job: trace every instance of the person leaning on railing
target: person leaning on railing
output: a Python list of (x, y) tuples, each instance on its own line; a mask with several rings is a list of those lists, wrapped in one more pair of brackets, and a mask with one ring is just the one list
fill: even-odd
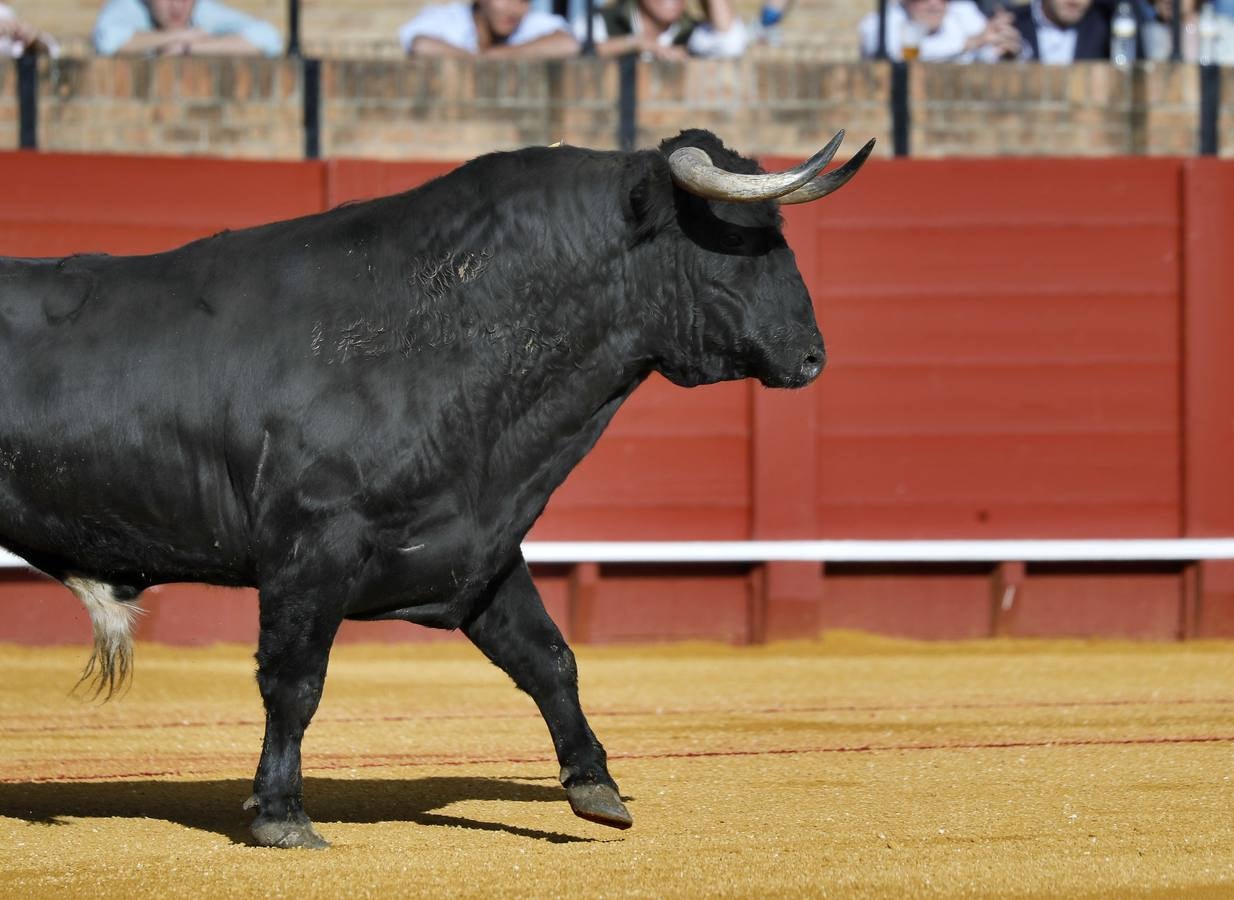
[(59, 48), (55, 40), (47, 33), (17, 18), (15, 11), (6, 4), (0, 3), (0, 56), (16, 58), (21, 56), (31, 49), (37, 50), (41, 49), (53, 56), (59, 55)]
[(426, 7), (399, 30), (399, 40), (406, 54), (420, 56), (483, 56), (497, 58), (559, 58), (579, 55), (580, 46), (570, 32), (568, 23), (563, 17), (531, 9), (528, 0), (478, 0), (474, 3), (458, 2)]
[(217, 0), (107, 0), (95, 23), (93, 40), (96, 51), (102, 55), (254, 55), (279, 56), (283, 50), (283, 41), (277, 29), (271, 24), (226, 6)]
[[(1010, 13), (1001, 9), (988, 19), (972, 0), (906, 0), (887, 5), (885, 50), (892, 60), (916, 60), (942, 62), (993, 62), (1019, 53), (1021, 42)], [(879, 15), (871, 12), (858, 25), (862, 57), (877, 57), (879, 41)]]
[[(596, 12), (592, 26), (597, 55), (618, 56), (637, 52), (644, 58), (683, 59), (688, 56), (709, 57), (736, 57), (743, 54), (749, 41), (749, 33), (743, 22), (734, 12), (729, 0), (703, 0), (704, 17), (698, 19), (686, 11), (686, 0), (621, 0)], [(586, 30), (585, 17), (575, 23), (575, 35), (582, 41)]]
[[(1170, 59), (1173, 46), (1173, 20), (1177, 2), (1182, 12), (1180, 27), (1181, 42), (1180, 55), (1182, 60), (1192, 63), (1202, 61), (1234, 66), (1234, 19), (1222, 12), (1222, 3), (1215, 3), (1202, 12), (1197, 9), (1197, 0), (1154, 0), (1140, 0), (1141, 35), (1146, 59), (1158, 61)], [(1234, 0), (1225, 7), (1234, 11)]]

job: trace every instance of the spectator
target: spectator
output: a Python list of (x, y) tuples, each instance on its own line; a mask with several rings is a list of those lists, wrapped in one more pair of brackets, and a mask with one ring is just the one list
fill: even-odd
[(1022, 38), (1022, 43), (1018, 58), (1024, 60), (1035, 60), (1048, 64), (1066, 64), (1078, 60), (1109, 60), (1113, 4), (1098, 4), (1090, 0), (1032, 0), (1031, 3), (1016, 8), (1013, 13), (1014, 23)]
[(469, 2), (459, 2), (427, 7), (400, 29), (398, 37), (406, 53), (419, 56), (457, 56), (478, 55), (497, 58), (558, 58), (578, 55), (579, 46), (571, 34), (566, 20), (559, 16), (530, 9), (528, 0), (475, 0), (474, 4)]
[[(1001, 9), (988, 20), (972, 0), (904, 0), (899, 4), (889, 4), (886, 13), (886, 52), (894, 60), (913, 58), (925, 61), (958, 62), (984, 61), (994, 62), (1005, 56), (1020, 53), (1020, 39), (1009, 12)], [(869, 58), (878, 55), (878, 13), (869, 13), (858, 23), (862, 56)]]
[(59, 56), (59, 47), (51, 36), (18, 19), (15, 12), (7, 5), (0, 3), (0, 56), (15, 58), (24, 55), (28, 48), (43, 49), (51, 56)]
[[(734, 14), (730, 0), (703, 0), (704, 17), (698, 20), (686, 12), (686, 0), (619, 0), (615, 4), (602, 8), (593, 18), (593, 37), (599, 56), (617, 56), (639, 52), (643, 58), (683, 59), (690, 55), (704, 57), (736, 57), (743, 54), (750, 38), (743, 22)], [(583, 40), (586, 25), (584, 20), (575, 24), (576, 35)]]
[(282, 53), (282, 39), (277, 29), (268, 23), (230, 8), (217, 0), (107, 0), (96, 21), (93, 33), (94, 48), (100, 55), (256, 55), (277, 56)]
[[(1149, 5), (1146, 1), (1141, 9), (1142, 39), (1146, 57), (1151, 60), (1169, 60), (1173, 44), (1172, 22), (1175, 8), (1175, 0), (1155, 0)], [(1181, 0), (1182, 18), (1180, 25), (1182, 59), (1188, 62), (1199, 62), (1201, 38), (1200, 15), (1197, 11), (1197, 0)], [(1212, 37), (1214, 62), (1221, 65), (1234, 65), (1234, 20), (1215, 11), (1220, 7), (1214, 4), (1214, 13), (1209, 22), (1215, 33)]]

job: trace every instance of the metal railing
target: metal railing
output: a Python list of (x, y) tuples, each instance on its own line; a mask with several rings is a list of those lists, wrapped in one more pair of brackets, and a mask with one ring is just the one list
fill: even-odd
[[(913, 115), (910, 84), (913, 64), (889, 58), (887, 44), (888, 0), (877, 0), (878, 38), (876, 57), (891, 67), (889, 102), (893, 151), (896, 156), (909, 156)], [(321, 119), (320, 60), (301, 56), (300, 0), (288, 0), (288, 31), (287, 56), (300, 59), (302, 65), (304, 150), (306, 159), (319, 158), (321, 150)], [(1197, 65), (1200, 100), (1197, 150), (1200, 155), (1218, 155), (1220, 148), (1221, 79), (1219, 66), (1214, 63)], [(18, 147), (35, 150), (38, 146), (38, 59), (31, 53), (15, 60), (18, 101), (19, 133)], [(637, 94), (637, 56), (632, 54), (617, 59), (614, 64), (619, 66), (616, 145), (625, 150), (633, 149), (637, 140), (638, 99)], [(595, 56), (592, 26), (597, 0), (585, 0), (586, 33), (582, 52), (584, 56)], [(1170, 59), (1177, 64), (1182, 61), (1181, 47), (1182, 41), (1181, 17), (1174, 16), (1171, 25), (1173, 38)], [(991, 3), (1002, 9), (1005, 0), (981, 0), (989, 13)], [(569, 0), (553, 0), (560, 9)]]

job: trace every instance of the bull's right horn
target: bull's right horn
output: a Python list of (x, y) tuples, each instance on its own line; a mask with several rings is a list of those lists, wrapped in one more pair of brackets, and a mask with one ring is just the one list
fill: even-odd
[(845, 134), (841, 129), (825, 147), (801, 165), (781, 173), (757, 174), (741, 174), (726, 171), (714, 165), (706, 152), (699, 148), (690, 146), (678, 148), (668, 157), (673, 182), (688, 192), (710, 199), (743, 202), (754, 202), (778, 198), (804, 187), (823, 170), (838, 150)]
[(820, 175), (804, 186), (778, 199), (781, 205), (809, 202), (820, 198), (840, 188), (852, 178), (864, 163), (874, 147), (876, 141), (872, 138), (852, 157), (840, 167), (824, 175)]

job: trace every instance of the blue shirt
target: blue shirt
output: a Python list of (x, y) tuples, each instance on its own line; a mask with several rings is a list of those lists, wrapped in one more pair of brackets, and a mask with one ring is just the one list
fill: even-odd
[[(259, 19), (229, 8), (217, 0), (197, 0), (190, 18), (190, 26), (217, 36), (237, 35), (243, 37), (267, 56), (280, 56), (283, 50), (283, 43), (280, 33), (274, 26)], [(137, 33), (157, 29), (145, 1), (141, 0), (107, 0), (96, 21), (92, 39), (96, 50), (100, 55), (113, 56)]]

